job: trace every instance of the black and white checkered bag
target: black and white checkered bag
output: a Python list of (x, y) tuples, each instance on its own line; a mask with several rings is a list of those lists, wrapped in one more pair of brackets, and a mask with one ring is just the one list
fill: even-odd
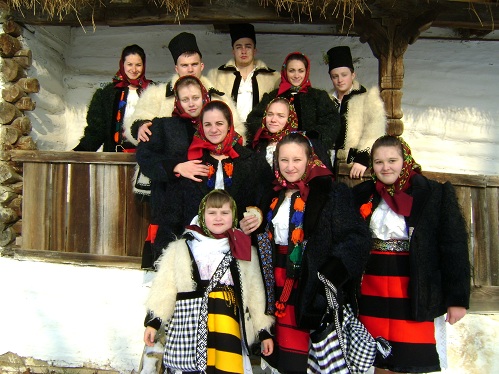
[(333, 284), (326, 278), (318, 272), (319, 279), (324, 283), (328, 305), (328, 311), (325, 315), (333, 314), (333, 321), (328, 323), (323, 321), (319, 329), (311, 333), (311, 344), (308, 362), (308, 373), (318, 374), (323, 373), (357, 374), (367, 372), (374, 362), (378, 350), (383, 357), (389, 356), (391, 348), (387, 341), (380, 337), (374, 339), (364, 326), (354, 314), (349, 304), (344, 305), (342, 309), (343, 319), (340, 325), (339, 314), (340, 307), (336, 299), (337, 291)]
[(219, 281), (228, 269), (233, 259), (232, 253), (228, 252), (219, 265), (211, 279), (209, 284), (205, 291), (197, 291), (181, 293), (177, 294), (177, 298), (173, 315), (165, 326), (166, 343), (165, 344), (165, 352), (163, 359), (165, 367), (171, 369), (185, 371), (205, 371), (207, 364), (207, 342), (208, 330), (207, 326), (208, 312), (208, 298), (209, 294)]

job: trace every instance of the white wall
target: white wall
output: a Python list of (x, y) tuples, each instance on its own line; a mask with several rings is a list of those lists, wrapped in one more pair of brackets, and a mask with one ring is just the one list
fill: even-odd
[[(463, 42), (455, 40), (420, 39), (405, 52), (405, 73), (402, 104), (405, 127), (404, 136), (412, 147), (416, 160), (427, 170), (472, 174), (499, 174), (499, 107), (496, 100), (499, 89), (499, 41), (475, 41)], [(166, 82), (173, 72), (173, 61), (167, 46), (170, 39), (181, 31), (190, 31), (196, 35), (207, 69), (218, 67), (231, 57), (229, 35), (215, 33), (210, 25), (166, 25), (161, 26), (107, 27), (99, 26), (94, 33), (91, 28), (45, 27), (27, 26), (24, 36), (26, 44), (32, 49), (35, 63), (29, 73), (32, 77), (38, 77), (43, 88), (34, 98), (38, 108), (29, 116), (33, 119), (34, 136), (40, 149), (69, 150), (77, 144), (85, 126), (86, 108), (95, 89), (111, 80), (118, 67), (119, 54), (124, 46), (137, 43), (145, 49), (147, 56), (147, 75), (150, 79)], [(332, 85), (327, 74), (327, 68), (322, 61), (322, 55), (332, 46), (349, 45), (356, 60), (356, 72), (360, 82), (368, 88), (378, 83), (378, 63), (367, 44), (363, 44), (355, 37), (261, 34), (257, 38), (258, 55), (270, 66), (278, 70), (288, 52), (301, 51), (308, 55), (312, 65), (311, 82), (316, 87), (330, 90)]]
[(0, 310), (0, 354), (12, 352), (22, 357), (29, 357), (50, 362), (53, 366), (70, 367), (79, 367), (84, 365), (98, 369), (113, 369), (122, 372), (130, 372), (138, 369), (144, 344), (143, 340), (145, 309), (143, 305), (148, 289), (147, 285), (151, 274), (140, 270), (130, 270), (89, 267), (28, 261), (19, 261), (0, 257), (0, 299), (2, 303)]

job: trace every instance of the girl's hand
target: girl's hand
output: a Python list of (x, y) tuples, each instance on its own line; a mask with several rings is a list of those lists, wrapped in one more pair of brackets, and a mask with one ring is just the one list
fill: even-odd
[(245, 217), (239, 222), (239, 225), (244, 234), (249, 235), (257, 229), (259, 225), (259, 221), (257, 217), (253, 215), (249, 215)]
[(197, 178), (196, 176), (208, 176), (209, 168), (207, 165), (203, 164), (201, 160), (190, 160), (176, 165), (173, 171), (181, 175), (182, 177), (190, 179), (197, 182), (202, 182), (202, 179)]
[(139, 141), (145, 142), (149, 141), (149, 136), (153, 135), (152, 134), (151, 130), (148, 128), (153, 124), (151, 123), (153, 122), (149, 121), (144, 123), (139, 127), (138, 133), (138, 137), (137, 135)]
[(447, 311), (446, 322), (447, 322), (451, 325), (455, 324), (457, 322), (463, 318), (466, 314), (466, 310), (464, 307), (450, 306), (452, 307), (448, 307)]
[(361, 178), (364, 174), (364, 173), (367, 168), (367, 167), (359, 163), (356, 163), (354, 162), (352, 167), (350, 171), (350, 178), (353, 179), (357, 179)]
[(144, 342), (146, 345), (151, 347), (154, 346), (154, 342), (157, 330), (152, 327), (148, 326), (149, 327), (146, 327), (144, 334)]
[(264, 356), (268, 356), (272, 354), (273, 352), (274, 347), (273, 340), (269, 338), (262, 341), (261, 345), (262, 347), (262, 353)]

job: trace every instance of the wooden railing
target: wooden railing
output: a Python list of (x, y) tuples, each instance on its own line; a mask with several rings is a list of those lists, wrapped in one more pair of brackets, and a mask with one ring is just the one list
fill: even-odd
[[(52, 258), (60, 256), (85, 261), (92, 258), (99, 263), (112, 263), (117, 261), (138, 264), (149, 221), (149, 207), (132, 193), (132, 180), (136, 156), (132, 154), (104, 153), (28, 151), (12, 151), (12, 161), (23, 163), (23, 187), (22, 240), (17, 252), (25, 250), (31, 254), (46, 251)], [(429, 172), (423, 172), (426, 177), (442, 182), (449, 181), (454, 185), (468, 228), (474, 304), (484, 303), (481, 309), (499, 309), (499, 176), (465, 175)], [(360, 182), (351, 180), (347, 177), (349, 169), (347, 165), (340, 165), (339, 179), (351, 186)]]
[[(469, 234), (470, 262), (472, 266), (472, 301), (473, 309), (483, 311), (499, 311), (499, 189), (499, 176), (469, 175), (429, 172), (422, 172), (427, 177), (442, 182), (448, 181), (453, 184), (467, 225)], [(348, 178), (349, 168), (347, 164), (341, 164), (339, 170), (339, 179), (347, 184), (352, 186), (360, 182), (359, 180), (353, 181)]]
[(22, 250), (42, 250), (103, 256), (128, 256), (133, 263), (139, 260), (146, 233), (149, 213), (148, 204), (141, 201), (132, 193), (132, 183), (135, 161), (135, 154), (89, 152), (12, 151), (12, 161), (23, 163), (23, 189), (22, 238), (20, 246)]

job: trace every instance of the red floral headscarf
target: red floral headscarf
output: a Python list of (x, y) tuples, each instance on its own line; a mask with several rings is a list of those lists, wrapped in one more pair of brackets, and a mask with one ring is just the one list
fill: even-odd
[(200, 118), (203, 118), (203, 113), (212, 110), (221, 110), (216, 106), (220, 105), (224, 106), (230, 115), (229, 121), (229, 130), (223, 141), (219, 144), (213, 144), (206, 138), (202, 121), (199, 123), (198, 128), (194, 136), (191, 144), (188, 150), (188, 160), (200, 159), (202, 156), (204, 148), (205, 149), (217, 155), (226, 155), (233, 159), (239, 157), (239, 154), (233, 148), (236, 143), (242, 145), (242, 137), (235, 131), (232, 113), (227, 104), (221, 101), (212, 101), (205, 105), (201, 111)]
[(333, 176), (333, 174), (322, 162), (315, 153), (309, 140), (306, 136), (299, 132), (294, 132), (287, 136), (298, 136), (296, 134), (305, 138), (312, 149), (312, 155), (309, 159), (305, 172), (299, 180), (295, 182), (288, 182), (280, 172), (277, 158), (276, 156), (274, 171), (276, 177), (274, 190), (289, 189), (297, 189), (300, 191), (300, 195), (304, 202), (306, 202), (309, 191), (309, 182), (313, 179), (320, 176)]
[[(253, 140), (252, 146), (255, 147), (261, 139), (269, 139), (269, 142), (278, 142), (285, 136), (289, 133), (298, 129), (298, 120), (294, 105), (284, 98), (276, 97), (268, 104), (263, 117), (261, 127), (257, 131)], [(278, 102), (285, 101), (288, 105), (289, 113), (285, 127), (276, 133), (269, 132), (266, 126), (266, 120), (267, 112), (271, 105), (278, 100)]]
[(403, 165), (399, 178), (391, 185), (387, 185), (378, 180), (375, 173), (371, 161), (371, 171), (372, 177), (375, 182), (376, 190), (393, 211), (404, 216), (409, 216), (412, 208), (413, 198), (405, 192), (411, 185), (410, 181), (413, 176), (421, 173), (421, 166), (417, 164), (412, 155), (409, 145), (400, 137), (395, 137), (400, 141), (402, 148)]
[[(285, 59), (281, 69), (281, 80), (278, 91), (277, 96), (279, 96), (290, 89), (296, 92), (301, 92), (306, 93), (309, 87), (311, 87), (311, 83), (309, 78), (310, 74), (310, 61), (308, 57), (304, 54), (300, 52), (294, 52), (289, 54)], [(289, 81), (287, 77), (287, 64), (290, 58), (290, 57), (297, 55), (305, 58), (307, 62), (306, 67), (306, 73), (301, 85), (297, 87), (292, 85)]]
[(209, 94), (205, 87), (197, 77), (189, 75), (179, 78), (175, 83), (174, 88), (174, 109), (172, 113), (172, 117), (179, 117), (191, 120), (195, 124), (197, 125), (199, 120), (199, 116), (195, 118), (191, 117), (188, 113), (186, 113), (181, 104), (178, 94), (178, 87), (180, 83), (187, 79), (195, 80), (198, 84), (201, 90), (202, 102), (203, 106), (211, 101)]
[(113, 83), (116, 88), (121, 88), (128, 87), (130, 84), (139, 88), (139, 90), (143, 90), (147, 88), (147, 87), (152, 81), (147, 79), (145, 76), (146, 68), (146, 62), (144, 58), (142, 62), (143, 64), (143, 70), (139, 78), (135, 79), (129, 79), (125, 72), (124, 65), (124, 60), (120, 59), (119, 65), (119, 69), (113, 78)]

